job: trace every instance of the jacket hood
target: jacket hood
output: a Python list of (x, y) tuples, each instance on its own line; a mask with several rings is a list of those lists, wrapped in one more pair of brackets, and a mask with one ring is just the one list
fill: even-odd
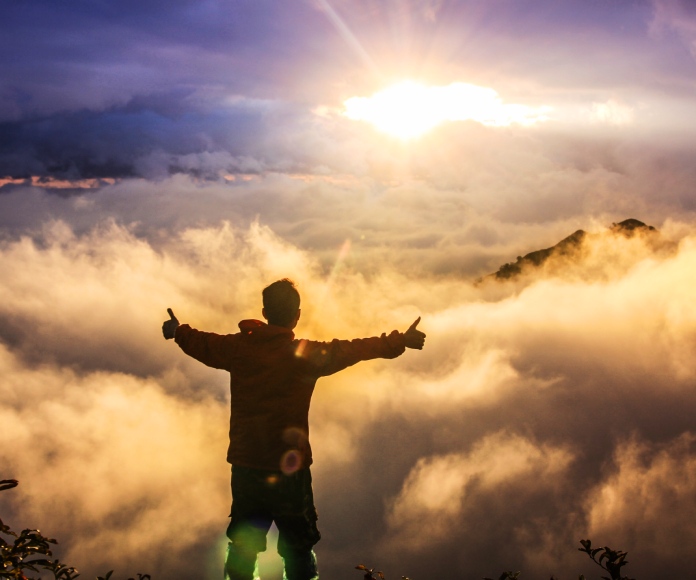
[(239, 329), (244, 334), (252, 335), (258, 338), (268, 338), (280, 335), (290, 335), (290, 340), (294, 339), (294, 333), (291, 329), (284, 327), (266, 324), (265, 322), (253, 319), (246, 319), (239, 322)]

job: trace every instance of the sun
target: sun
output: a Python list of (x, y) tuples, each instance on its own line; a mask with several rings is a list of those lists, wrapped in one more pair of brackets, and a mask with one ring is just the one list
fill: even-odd
[(444, 122), (471, 120), (487, 125), (502, 126), (514, 123), (529, 125), (548, 119), (549, 107), (532, 108), (522, 105), (504, 104), (495, 89), (459, 82), (444, 86), (428, 86), (412, 81), (407, 80), (391, 86), (368, 97), (352, 97), (343, 102), (345, 110), (342, 114), (351, 119), (369, 122), (379, 130), (403, 140), (415, 139)]

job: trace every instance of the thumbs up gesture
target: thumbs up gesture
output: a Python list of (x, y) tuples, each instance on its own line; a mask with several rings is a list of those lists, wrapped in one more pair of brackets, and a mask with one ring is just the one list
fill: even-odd
[(426, 334), (416, 329), (421, 319), (419, 316), (407, 330), (404, 334), (405, 344), (407, 348), (422, 350), (424, 343)]
[(175, 316), (171, 308), (168, 308), (167, 311), (171, 319), (165, 321), (162, 326), (163, 335), (165, 339), (171, 339), (175, 337), (177, 327), (179, 326), (179, 321)]

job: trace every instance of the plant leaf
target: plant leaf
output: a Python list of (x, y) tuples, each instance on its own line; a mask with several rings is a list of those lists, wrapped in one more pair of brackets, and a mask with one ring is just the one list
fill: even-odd
[(10, 489), (15, 487), (19, 484), (18, 480), (12, 479), (9, 479), (5, 480), (0, 480), (0, 491)]

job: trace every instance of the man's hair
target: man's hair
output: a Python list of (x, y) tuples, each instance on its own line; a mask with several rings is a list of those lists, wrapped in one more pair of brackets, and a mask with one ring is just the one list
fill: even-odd
[(294, 321), (300, 306), (300, 296), (293, 282), (286, 278), (278, 281), (271, 284), (262, 291), (263, 302), (263, 306), (268, 323), (277, 326), (290, 326)]

